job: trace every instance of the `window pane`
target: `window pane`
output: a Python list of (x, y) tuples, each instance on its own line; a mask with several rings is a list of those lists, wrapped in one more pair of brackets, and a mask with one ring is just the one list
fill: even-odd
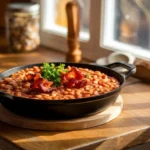
[(145, 58), (150, 59), (150, 5), (149, 0), (110, 0), (112, 1), (107, 0), (103, 0), (104, 7), (103, 12), (103, 28), (103, 32), (102, 36), (103, 38), (101, 42), (103, 47), (107, 48), (108, 49), (116, 51), (116, 50), (129, 52), (141, 58)]
[(139, 46), (146, 49), (150, 49), (150, 43), (149, 36), (150, 30), (150, 5), (149, 0), (116, 0), (116, 6), (115, 4), (116, 9), (115, 16), (115, 23), (114, 38), (119, 41), (130, 44), (134, 45)]
[[(43, 25), (43, 29), (49, 30), (55, 34), (62, 35), (62, 36), (66, 36), (67, 34), (67, 23), (66, 6), (67, 2), (71, 1), (69, 0), (42, 0), (42, 5), (43, 11), (42, 9), (43, 14), (42, 21)], [(75, 0), (79, 3), (80, 11), (80, 39), (87, 40), (89, 39), (89, 24), (90, 6), (90, 0)]]
[[(63, 27), (67, 27), (67, 23), (66, 10), (65, 8), (67, 3), (68, 2), (71, 0), (57, 0), (55, 3), (56, 10), (55, 13), (55, 24)], [(80, 7), (80, 11), (81, 25), (81, 31), (89, 32), (89, 14), (90, 4), (90, 0), (77, 0), (78, 4), (79, 2)]]

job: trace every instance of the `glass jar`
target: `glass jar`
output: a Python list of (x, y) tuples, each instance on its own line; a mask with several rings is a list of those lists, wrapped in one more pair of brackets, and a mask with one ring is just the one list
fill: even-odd
[(8, 4), (6, 16), (6, 26), (7, 32), (6, 30), (8, 41), (8, 46), (10, 51), (13, 52), (26, 52), (36, 50), (40, 43), (39, 28), (39, 4), (27, 3), (12, 3)]

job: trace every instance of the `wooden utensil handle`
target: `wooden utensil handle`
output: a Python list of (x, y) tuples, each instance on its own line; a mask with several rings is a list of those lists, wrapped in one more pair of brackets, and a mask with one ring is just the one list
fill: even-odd
[(68, 27), (68, 32), (67, 39), (69, 51), (68, 51), (66, 60), (70, 62), (79, 62), (81, 61), (81, 57), (82, 53), (80, 49), (78, 48), (80, 48), (79, 39), (79, 32), (80, 28), (78, 27), (80, 27), (79, 23), (80, 25), (79, 18), (79, 7), (77, 3), (78, 2), (72, 1), (71, 1), (67, 3), (66, 8), (67, 15)]
[(66, 8), (68, 23), (68, 38), (75, 39), (77, 38), (78, 40), (79, 34), (79, 9), (77, 3), (75, 1), (71, 1), (67, 3)]

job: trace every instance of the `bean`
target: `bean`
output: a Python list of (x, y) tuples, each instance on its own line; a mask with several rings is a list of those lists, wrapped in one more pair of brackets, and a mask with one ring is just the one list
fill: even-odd
[(97, 88), (100, 86), (97, 84), (96, 84), (92, 87)]
[(38, 66), (34, 66), (33, 69), (35, 72), (40, 72), (40, 68)]
[(68, 88), (66, 90), (67, 92), (71, 92), (72, 90)]
[(96, 95), (100, 94), (99, 93), (99, 92), (95, 90), (93, 94)]
[(58, 100), (58, 96), (52, 96), (52, 100)]
[(79, 93), (74, 96), (77, 98), (82, 98), (82, 94), (79, 94)]
[(67, 95), (65, 96), (69, 98), (67, 99), (72, 99), (76, 98), (72, 95)]
[(82, 97), (88, 97), (92, 96), (88, 93), (86, 93), (82, 95), (84, 96)]
[(90, 87), (89, 86), (85, 86), (84, 90), (85, 88), (85, 91), (89, 91), (90, 89)]
[(31, 84), (30, 82), (26, 82), (23, 86), (25, 88), (30, 88)]
[(35, 74), (35, 72), (31, 70), (30, 72), (29, 70), (27, 74)]
[(70, 95), (74, 95), (75, 93), (75, 91), (71, 91), (67, 93)]
[(94, 93), (94, 89), (90, 89), (89, 93), (92, 95)]
[(95, 71), (95, 73), (96, 75), (101, 76), (101, 72), (99, 71)]
[(18, 86), (17, 82), (14, 80), (13, 80), (9, 83), (15, 88), (19, 87)]
[(64, 96), (63, 99), (68, 100), (68, 97), (66, 96)]
[(42, 95), (35, 95), (35, 98), (42, 99), (43, 98)]
[(13, 89), (12, 85), (5, 85), (5, 88), (9, 90), (12, 90)]
[(88, 82), (90, 82), (90, 79), (86, 78), (85, 80)]
[(6, 85), (3, 83), (1, 84), (0, 85), (1, 88), (5, 88)]
[(26, 68), (25, 71), (29, 71), (29, 68)]
[(80, 90), (76, 90), (75, 93), (77, 95), (81, 94), (81, 91)]
[(98, 76), (96, 75), (93, 76), (94, 79), (98, 79)]
[(100, 82), (98, 80), (94, 80), (93, 83), (94, 84), (98, 84)]
[(14, 92), (15, 96), (22, 96), (21, 92), (15, 92), (15, 94)]
[(28, 92), (28, 89), (26, 88), (21, 88), (21, 92)]
[(109, 79), (108, 81), (108, 78), (106, 78), (102, 80), (104, 83), (108, 83)]
[(46, 99), (47, 95), (48, 94), (42, 94), (43, 99)]
[(45, 100), (52, 100), (52, 97), (48, 96), (44, 97)]
[(9, 82), (13, 80), (12, 78), (5, 78), (4, 81)]
[(30, 71), (33, 71), (33, 68), (29, 68)]
[(61, 93), (65, 95), (69, 93), (67, 91), (63, 91), (63, 92)]

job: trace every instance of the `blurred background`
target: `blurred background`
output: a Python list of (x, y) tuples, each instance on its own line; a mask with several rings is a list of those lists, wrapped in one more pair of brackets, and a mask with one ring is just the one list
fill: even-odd
[[(90, 59), (95, 60), (101, 57), (105, 57), (109, 55), (113, 51), (121, 51), (131, 53), (137, 57), (145, 59), (150, 59), (150, 7), (149, 0), (97, 0), (93, 1), (89, 0), (75, 0), (79, 3), (80, 13), (80, 42), (84, 57)], [(39, 3), (41, 8), (40, 15), (41, 21), (40, 23), (41, 27), (40, 29), (41, 45), (54, 49), (65, 52), (67, 52), (66, 38), (67, 34), (67, 26), (66, 9), (65, 11), (66, 3), (71, 0), (33, 0), (38, 3)], [(5, 20), (5, 13), (8, 3), (13, 2), (34, 2), (31, 0), (6, 0), (1, 2), (0, 9), (0, 35), (2, 35), (0, 39), (0, 52), (5, 51), (4, 48), (7, 43), (6, 37), (4, 38), (6, 25)]]

